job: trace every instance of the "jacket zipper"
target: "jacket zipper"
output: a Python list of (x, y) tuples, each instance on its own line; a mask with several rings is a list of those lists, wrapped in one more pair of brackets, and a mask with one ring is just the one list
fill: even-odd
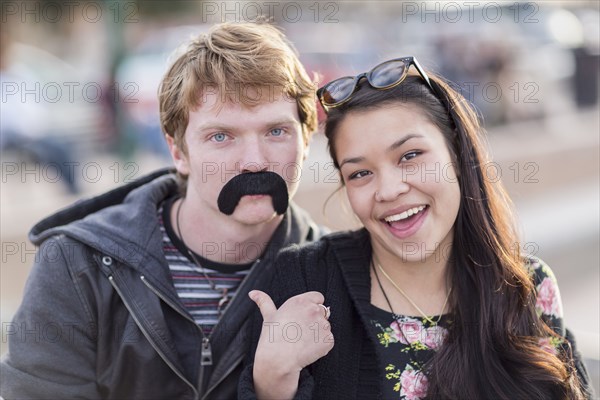
[(144, 275), (141, 275), (140, 278), (145, 285), (156, 295), (163, 301), (176, 311), (182, 316), (186, 319), (194, 324), (199, 330), (203, 337), (205, 336), (201, 329), (200, 329), (196, 323), (190, 316), (183, 313), (179, 310), (178, 306), (169, 299), (162, 295), (162, 293), (157, 289), (146, 279)]
[(197, 398), (199, 394), (197, 390), (181, 373), (168, 359), (162, 350), (155, 345), (150, 334), (146, 330), (140, 322), (135, 313), (131, 310), (129, 303), (125, 299), (122, 292), (118, 287), (111, 274), (108, 278), (111, 284), (119, 295), (123, 301), (130, 314), (148, 341), (170, 368), (175, 372), (177, 376), (181, 379), (192, 389), (194, 393), (194, 397)]
[[(143, 274), (140, 277), (142, 281), (151, 291), (172, 308), (186, 319), (194, 324), (199, 330), (202, 336), (201, 365), (198, 382), (200, 390), (203, 386), (204, 374), (205, 366), (212, 366), (212, 350), (210, 340), (210, 335), (207, 337), (202, 330), (191, 317), (181, 312), (176, 304), (166, 297), (147, 280)], [(234, 370), (243, 358), (242, 357), (234, 363), (211, 388), (207, 388), (207, 393), (201, 398), (205, 398), (208, 394)], [(232, 304), (242, 288), (240, 286), (230, 301), (228, 305)], [(222, 320), (220, 317), (212, 331), (216, 331)], [(251, 268), (254, 268), (262, 261), (258, 258)], [(199, 392), (195, 389), (196, 398), (199, 398)], [(191, 383), (183, 378), (186, 382), (191, 385)]]
[[(212, 350), (210, 340), (210, 338), (206, 336), (202, 330), (191, 317), (181, 312), (176, 304), (174, 304), (171, 300), (167, 298), (147, 280), (143, 274), (139, 277), (145, 285), (158, 297), (172, 308), (187, 320), (193, 323), (199, 331), (202, 337), (202, 342), (199, 378), (198, 379), (198, 389), (202, 391), (205, 367), (212, 365)], [(199, 391), (195, 388), (195, 398), (198, 399), (200, 395)]]

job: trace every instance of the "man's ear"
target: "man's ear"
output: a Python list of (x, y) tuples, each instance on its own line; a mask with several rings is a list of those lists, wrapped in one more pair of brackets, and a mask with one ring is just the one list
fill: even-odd
[(303, 161), (305, 161), (308, 157), (310, 153), (310, 148), (308, 144), (306, 144), (304, 148), (303, 155)]
[(165, 136), (175, 167), (180, 174), (185, 176), (189, 175), (190, 170), (187, 156), (183, 150), (176, 144), (173, 136), (167, 134)]

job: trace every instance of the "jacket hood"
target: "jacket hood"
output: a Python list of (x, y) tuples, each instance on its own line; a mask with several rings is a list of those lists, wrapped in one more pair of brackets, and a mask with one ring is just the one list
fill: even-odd
[(152, 219), (157, 220), (156, 206), (170, 194), (177, 190), (177, 182), (172, 169), (161, 169), (122, 186), (116, 188), (101, 195), (79, 201), (42, 220), (31, 229), (29, 237), (32, 243), (38, 246), (51, 236), (63, 234), (79, 241), (105, 254), (124, 261), (127, 256), (138, 250), (147, 250), (145, 246), (158, 228), (157, 224), (148, 223)]
[[(161, 246), (162, 236), (158, 223), (157, 208), (159, 203), (171, 195), (177, 193), (177, 183), (173, 168), (159, 170), (98, 196), (79, 201), (42, 220), (30, 230), (29, 239), (37, 246), (53, 235), (66, 235), (120, 261), (134, 266), (149, 257), (159, 260), (164, 259)], [(277, 249), (291, 243), (302, 243), (320, 237), (320, 228), (314, 224), (307, 213), (291, 203), (280, 226), (276, 229), (269, 247)]]

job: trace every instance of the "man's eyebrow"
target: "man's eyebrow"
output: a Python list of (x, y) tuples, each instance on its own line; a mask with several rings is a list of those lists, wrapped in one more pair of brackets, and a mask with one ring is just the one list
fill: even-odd
[[(226, 131), (234, 131), (240, 128), (237, 126), (225, 124), (218, 122), (214, 123), (210, 123), (202, 124), (194, 129), (195, 132), (199, 132), (211, 130)], [(283, 119), (268, 121), (262, 124), (265, 129), (270, 128), (275, 126), (288, 125), (299, 125), (302, 123), (300, 121), (292, 118)]]
[[(419, 134), (409, 134), (404, 137), (391, 144), (386, 150), (386, 152), (390, 152), (395, 150), (400, 147), (409, 140), (415, 138), (422, 138), (423, 136)], [(342, 166), (347, 163), (359, 163), (365, 160), (365, 157), (360, 156), (358, 157), (353, 157), (344, 159), (340, 164), (339, 168), (341, 169)]]
[(228, 131), (234, 128), (233, 127), (224, 124), (216, 123), (208, 123), (199, 126), (194, 129), (195, 132), (210, 131)]
[(301, 123), (299, 120), (291, 118), (283, 118), (285, 119), (280, 119), (272, 121), (270, 121), (264, 124), (265, 127), (269, 127), (285, 125), (300, 125)]

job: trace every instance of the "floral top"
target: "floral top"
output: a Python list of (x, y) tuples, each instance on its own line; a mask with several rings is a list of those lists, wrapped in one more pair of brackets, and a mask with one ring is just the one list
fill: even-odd
[[(395, 315), (372, 305), (372, 313), (371, 328), (379, 343), (378, 350), (382, 363), (381, 367), (384, 371), (384, 382), (382, 386), (383, 399), (395, 399), (418, 400), (426, 397), (428, 381), (426, 375), (421, 371), (425, 363), (432, 357), (434, 353), (443, 343), (448, 333), (448, 328), (451, 323), (450, 314), (442, 315), (436, 325), (421, 317)], [(537, 296), (536, 303), (536, 311), (545, 323), (556, 330), (563, 326), (562, 304), (555, 276), (548, 266), (539, 260), (533, 259), (526, 264), (536, 285)], [(558, 338), (553, 337), (540, 339), (540, 347), (556, 355), (563, 341)], [(438, 321), (438, 317), (429, 317), (434, 321)]]

